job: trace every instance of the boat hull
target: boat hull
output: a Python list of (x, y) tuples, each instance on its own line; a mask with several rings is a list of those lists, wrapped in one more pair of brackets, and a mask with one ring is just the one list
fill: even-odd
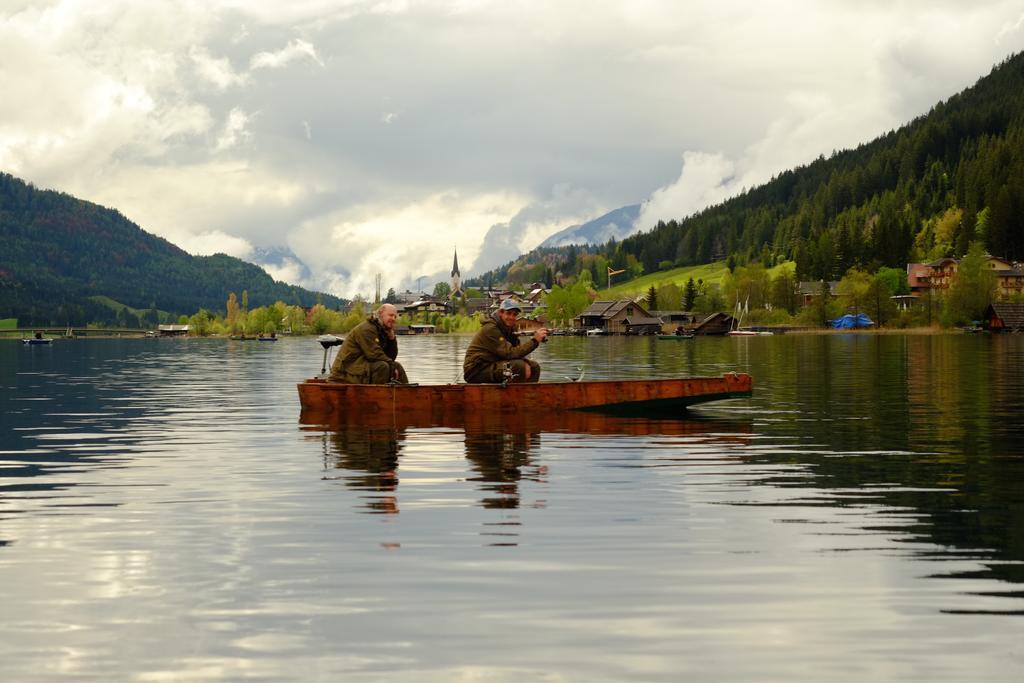
[(423, 423), (446, 424), (470, 414), (483, 413), (497, 415), (547, 414), (569, 411), (595, 411), (625, 415), (663, 415), (682, 412), (688, 406), (710, 401), (749, 396), (752, 390), (752, 380), (749, 374), (729, 373), (720, 377), (708, 377), (644, 380), (608, 380), (514, 384), (380, 385), (358, 385), (334, 383), (317, 378), (297, 384), (304, 422), (315, 421), (322, 417), (360, 419), (365, 416), (414, 418)]

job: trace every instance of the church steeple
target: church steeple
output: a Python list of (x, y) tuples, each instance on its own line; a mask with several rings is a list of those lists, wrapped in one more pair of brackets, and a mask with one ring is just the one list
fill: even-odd
[(459, 269), (457, 257), (457, 248), (454, 251), (454, 256), (453, 265), (451, 273), (451, 292), (450, 297), (454, 298), (458, 295), (462, 295), (461, 284), (461, 275)]

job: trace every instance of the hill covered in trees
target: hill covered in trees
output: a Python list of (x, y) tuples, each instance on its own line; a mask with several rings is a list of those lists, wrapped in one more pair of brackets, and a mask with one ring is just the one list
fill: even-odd
[(907, 262), (965, 255), (971, 242), (978, 241), (992, 254), (1012, 260), (1024, 260), (1024, 53), (1006, 59), (970, 88), (934, 106), (930, 112), (870, 142), (782, 173), (763, 185), (688, 217), (667, 217), (646, 231), (596, 247), (542, 248), (478, 278), (473, 282), (523, 282), (542, 279), (552, 271), (569, 279), (588, 269), (594, 282), (605, 282), (606, 267), (627, 271), (623, 277), (728, 258), (736, 264), (758, 261), (768, 266), (787, 260), (794, 260), (800, 280), (837, 279), (853, 267), (874, 271), (882, 267), (904, 268)]
[(222, 254), (205, 257), (192, 256), (166, 240), (146, 232), (116, 211), (54, 191), (40, 190), (10, 174), (0, 174), (0, 318), (18, 318), (21, 325), (80, 325), (90, 322), (116, 323), (117, 310), (101, 302), (106, 297), (131, 308), (190, 315), (198, 310), (224, 311), (229, 292), (247, 293), (249, 306), (266, 306), (278, 301), (307, 308), (318, 302), (335, 309), (344, 303), (340, 298), (277, 282), (260, 267)]

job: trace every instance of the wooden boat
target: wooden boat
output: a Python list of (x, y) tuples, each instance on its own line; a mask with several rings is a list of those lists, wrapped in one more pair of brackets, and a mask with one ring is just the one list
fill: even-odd
[(672, 340), (676, 341), (689, 340), (694, 338), (694, 336), (691, 332), (686, 334), (660, 334), (656, 336), (660, 340)]
[(644, 380), (605, 380), (528, 383), (523, 384), (359, 385), (332, 383), (318, 377), (297, 384), (304, 423), (333, 415), (414, 417), (424, 423), (442, 424), (478, 412), (503, 415), (544, 414), (571, 411), (595, 411), (628, 415), (654, 415), (679, 414), (688, 406), (711, 401), (749, 396), (752, 390), (752, 379), (749, 374), (728, 373), (720, 377), (704, 377)]

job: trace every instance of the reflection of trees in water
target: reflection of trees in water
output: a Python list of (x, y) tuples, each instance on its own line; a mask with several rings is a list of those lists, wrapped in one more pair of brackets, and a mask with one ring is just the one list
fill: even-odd
[(519, 482), (524, 479), (541, 482), (545, 469), (530, 462), (530, 450), (539, 445), (539, 434), (531, 433), (475, 432), (467, 431), (465, 438), (466, 456), (472, 467), (479, 475), (468, 479), (481, 483), (481, 489), (489, 494), (480, 501), (484, 508), (514, 509), (520, 506)]
[(388, 428), (372, 428), (368, 429), (350, 428), (329, 432), (329, 438), (333, 449), (328, 455), (332, 460), (329, 465), (348, 472), (341, 477), (347, 487), (368, 492), (366, 507), (372, 512), (393, 514), (399, 512), (396, 495), (383, 495), (396, 492), (399, 481), (397, 471), (401, 444), (404, 440), (404, 431)]
[[(878, 524), (869, 531), (907, 533), (942, 546), (941, 560), (959, 557), (986, 562), (985, 577), (1020, 584), (1024, 579), (1024, 506), (1024, 424), (1019, 420), (1024, 408), (1020, 386), (1024, 382), (1019, 345), (996, 338), (963, 339), (950, 335), (908, 336), (852, 336), (848, 338), (810, 337), (793, 340), (792, 362), (767, 363), (755, 376), (761, 387), (771, 386), (772, 407), (800, 418), (768, 421), (767, 432), (812, 441), (824, 454), (802, 453), (786, 456), (756, 456), (775, 463), (787, 461), (808, 469), (812, 476), (802, 480), (782, 478), (762, 482), (782, 487), (812, 487), (837, 493), (827, 501), (808, 501), (807, 505), (858, 506), (868, 502), (889, 508), (912, 510), (919, 518), (911, 525)], [(977, 579), (978, 572), (943, 574)]]

